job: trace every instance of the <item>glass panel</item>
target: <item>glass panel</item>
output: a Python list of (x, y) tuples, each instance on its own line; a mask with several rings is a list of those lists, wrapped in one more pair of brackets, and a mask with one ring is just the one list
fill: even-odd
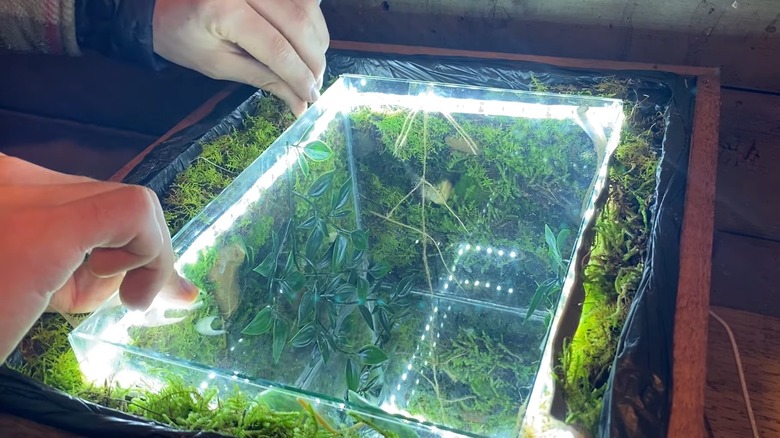
[(75, 344), (86, 373), (96, 379), (113, 375), (122, 365), (121, 353), (98, 354), (89, 350), (106, 341), (126, 352), (166, 363), (162, 368), (189, 367), (226, 376), (239, 375), (259, 385), (276, 385), (336, 404), (361, 399), (386, 412), (474, 435), (511, 436), (534, 382), (552, 315), (569, 269), (569, 259), (597, 192), (594, 187), (617, 140), (622, 111), (620, 101), (353, 76), (344, 76), (299, 120), (174, 239), (179, 271), (202, 288), (202, 299), (189, 309), (174, 309), (159, 299), (149, 312), (139, 314), (111, 306), (100, 310), (74, 332)]

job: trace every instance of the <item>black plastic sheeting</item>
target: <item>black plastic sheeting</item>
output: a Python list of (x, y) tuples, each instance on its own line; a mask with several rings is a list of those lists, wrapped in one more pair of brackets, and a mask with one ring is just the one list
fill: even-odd
[[(662, 147), (662, 162), (659, 168), (655, 216), (645, 273), (625, 324), (609, 379), (597, 437), (666, 437), (671, 407), (673, 327), (679, 269), (679, 247), (690, 144), (692, 113), (696, 90), (694, 78), (653, 71), (600, 71), (560, 68), (538, 63), (333, 51), (328, 54), (326, 80), (344, 73), (531, 91), (533, 83), (591, 88), (607, 77), (628, 78), (636, 101), (641, 102), (639, 110), (651, 116), (663, 111), (667, 124)], [(3, 367), (0, 371), (0, 410), (85, 436), (142, 437), (216, 437), (222, 435), (179, 431), (69, 396)], [(257, 101), (266, 95), (244, 89), (221, 102), (209, 115), (163, 142), (142, 161), (123, 182), (146, 185), (162, 196), (167, 191), (176, 176), (201, 153), (201, 144), (241, 127), (247, 115), (251, 115)]]
[(176, 431), (164, 425), (152, 422), (112, 409), (70, 396), (29, 378), (3, 365), (0, 369), (0, 412), (2, 412), (61, 429), (79, 436), (101, 438), (108, 436), (119, 438), (149, 437), (156, 438), (221, 438), (225, 435), (207, 432), (194, 432)]

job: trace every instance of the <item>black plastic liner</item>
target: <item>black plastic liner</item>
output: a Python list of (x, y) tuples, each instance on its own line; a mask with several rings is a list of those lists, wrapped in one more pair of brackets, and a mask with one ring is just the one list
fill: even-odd
[[(590, 88), (607, 78), (628, 79), (634, 102), (642, 102), (638, 110), (650, 117), (662, 112), (667, 123), (662, 144), (662, 161), (659, 167), (655, 215), (644, 276), (624, 326), (610, 375), (597, 435), (601, 437), (666, 437), (671, 408), (672, 370), (672, 347), (679, 266), (679, 248), (690, 145), (693, 105), (696, 93), (695, 78), (654, 71), (607, 71), (561, 68), (537, 63), (474, 59), (332, 51), (328, 55), (327, 79), (343, 74), (356, 74), (467, 85), (529, 90), (540, 84), (548, 86), (570, 85), (579, 88)], [(176, 432), (159, 425), (72, 398), (20, 375), (4, 371), (0, 376), (0, 410), (89, 436), (151, 436), (204, 437), (213, 435)], [(257, 99), (264, 99), (264, 93), (235, 95), (218, 106), (212, 114), (161, 144), (128, 175), (124, 182), (146, 185), (161, 195), (166, 192), (176, 176), (192, 162), (202, 150), (200, 145), (241, 126), (245, 117), (253, 111)]]
[(52, 426), (80, 436), (100, 438), (108, 436), (115, 438), (145, 437), (162, 438), (221, 438), (225, 435), (207, 432), (192, 432), (178, 431), (161, 424), (156, 423), (76, 398), (35, 381), (4, 365), (0, 369), (0, 411), (43, 424)]

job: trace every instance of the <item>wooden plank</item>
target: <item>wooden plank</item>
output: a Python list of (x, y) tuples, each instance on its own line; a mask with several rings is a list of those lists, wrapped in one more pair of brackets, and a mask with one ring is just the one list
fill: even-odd
[(711, 66), (722, 66), (724, 85), (780, 91), (780, 45), (779, 27), (780, 5), (772, 0), (706, 2), (670, 0), (639, 2), (632, 0), (582, 0), (574, 2), (563, 0), (490, 0), (479, 2), (456, 0), (421, 1), (417, 0), (344, 0), (337, 2), (323, 2), (322, 8), (328, 22), (332, 39), (381, 43), (506, 52), (565, 57), (619, 60), (648, 63)]
[(721, 232), (716, 232), (714, 245), (711, 302), (717, 305), (780, 318), (780, 303), (777, 299), (780, 287), (780, 242)]
[[(750, 399), (760, 437), (780, 437), (780, 336), (780, 319), (760, 315), (753, 313), (713, 306), (712, 310), (728, 324), (732, 331), (737, 343)], [(706, 414), (713, 438), (752, 437), (751, 430), (731, 345), (725, 329), (711, 317), (709, 325), (707, 389), (706, 394)]]
[(42, 437), (55, 438), (79, 438), (79, 436), (40, 424), (21, 418), (0, 412), (0, 431), (2, 431), (2, 436), (6, 436), (18, 438), (38, 438)]
[(713, 75), (698, 78), (697, 92), (687, 180), (680, 246), (680, 267), (673, 339), (673, 377), (672, 406), (669, 433), (669, 437), (704, 438), (703, 420), (706, 371), (707, 325), (711, 272), (711, 261), (714, 221), (715, 187), (717, 167), (718, 126), (720, 111), (720, 86), (719, 77)]
[(152, 136), (97, 126), (13, 112), (0, 109), (0, 152), (26, 160), (56, 171), (86, 176), (102, 180), (109, 178), (116, 170), (129, 160), (154, 139)]
[(716, 228), (721, 231), (754, 236), (769, 239), (780, 240), (780, 189), (780, 171), (780, 95), (774, 95), (724, 90), (722, 97), (722, 115), (716, 217)]

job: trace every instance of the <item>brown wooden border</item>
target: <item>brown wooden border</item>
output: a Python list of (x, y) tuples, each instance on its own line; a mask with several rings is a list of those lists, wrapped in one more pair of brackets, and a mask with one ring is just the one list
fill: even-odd
[(680, 248), (680, 269), (675, 319), (673, 366), (674, 387), (669, 437), (705, 437), (704, 404), (707, 370), (707, 343), (715, 205), (715, 197), (718, 151), (720, 110), (720, 78), (718, 73), (698, 76), (691, 145)]
[[(333, 49), (404, 55), (419, 55), (533, 62), (568, 68), (611, 70), (628, 70), (663, 71), (697, 78), (698, 89), (694, 112), (693, 131), (680, 246), (680, 271), (673, 340), (673, 374), (672, 409), (668, 434), (669, 438), (701, 438), (705, 437), (704, 416), (704, 397), (706, 381), (706, 359), (712, 247), (714, 228), (715, 189), (717, 168), (720, 91), (720, 72), (718, 68), (656, 64), (603, 60), (580, 59), (506, 53), (474, 51), (333, 40), (329, 46)], [(110, 180), (119, 182), (153, 149), (172, 135), (201, 119), (218, 103), (235, 91), (236, 87), (230, 86), (214, 96), (115, 174)]]

